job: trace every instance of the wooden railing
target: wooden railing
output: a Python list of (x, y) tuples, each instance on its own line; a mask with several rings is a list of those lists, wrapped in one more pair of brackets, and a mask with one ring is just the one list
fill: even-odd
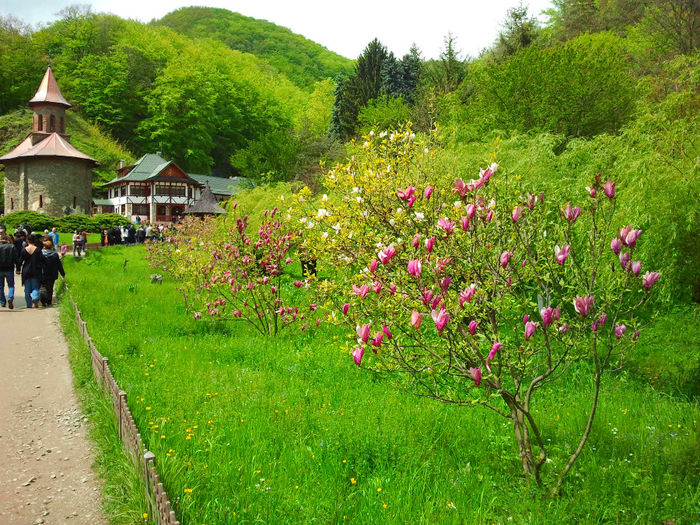
[(93, 372), (96, 380), (112, 403), (118, 423), (119, 435), (124, 447), (129, 454), (145, 485), (145, 491), (150, 513), (158, 525), (180, 525), (171, 506), (170, 501), (157, 472), (155, 455), (151, 452), (146, 450), (127, 403), (127, 393), (122, 390), (115, 380), (110, 369), (108, 358), (102, 356), (94, 344), (88, 332), (86, 323), (83, 319), (77, 305), (71, 296), (66, 285), (66, 292), (70, 300), (75, 313), (78, 328), (90, 351)]

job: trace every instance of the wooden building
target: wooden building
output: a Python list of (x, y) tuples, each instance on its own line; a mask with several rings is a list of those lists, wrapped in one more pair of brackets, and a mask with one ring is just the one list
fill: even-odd
[(203, 189), (208, 186), (217, 201), (227, 200), (238, 188), (242, 178), (223, 178), (194, 174), (188, 174), (173, 162), (165, 160), (158, 154), (146, 154), (133, 165), (121, 167), (117, 172), (118, 176), (104, 185), (108, 192), (107, 199), (94, 200), (93, 212), (98, 213), (117, 213), (134, 221), (137, 216), (144, 220), (148, 220), (152, 223), (171, 222), (184, 214), (185, 210), (201, 198)]

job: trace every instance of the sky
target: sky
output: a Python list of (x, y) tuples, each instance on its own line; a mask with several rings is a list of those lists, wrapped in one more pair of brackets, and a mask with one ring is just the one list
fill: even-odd
[[(145, 22), (159, 18), (180, 7), (195, 5), (224, 8), (286, 27), (348, 58), (356, 58), (373, 38), (377, 38), (398, 57), (407, 53), (412, 43), (416, 43), (426, 59), (439, 57), (445, 37), (449, 32), (456, 37), (457, 47), (464, 55), (477, 56), (480, 51), (493, 43), (508, 9), (520, 5), (520, 0), (409, 0), (352, 0), (341, 2), (333, 0), (98, 0), (89, 1), (73, 0), (0, 0), (0, 14), (14, 16), (30, 24), (49, 23), (56, 19), (55, 14), (64, 7), (78, 3), (91, 3), (94, 12), (109, 12), (124, 18), (136, 19)], [(529, 12), (543, 21), (547, 18), (540, 13), (551, 6), (551, 0), (523, 0), (523, 4), (529, 6)]]

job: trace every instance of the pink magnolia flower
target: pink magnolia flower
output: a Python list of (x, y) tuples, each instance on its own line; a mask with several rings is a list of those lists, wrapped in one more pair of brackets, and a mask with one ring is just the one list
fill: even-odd
[(393, 337), (387, 325), (382, 325), (382, 330), (388, 339), (388, 340), (392, 340)]
[(530, 318), (529, 314), (525, 314), (523, 318), (523, 324), (527, 324)]
[(469, 325), (469, 332), (472, 337), (475, 333), (478, 325), (477, 321), (473, 320), (472, 320)]
[(593, 332), (597, 332), (598, 328), (598, 321), (593, 321), (593, 323), (591, 325), (591, 329)]
[(424, 198), (427, 200), (429, 200), (434, 190), (434, 188), (430, 185), (426, 187), (424, 191)]
[(437, 309), (442, 301), (442, 297), (440, 296), (435, 296), (433, 299), (431, 306), (433, 310)]
[(433, 297), (433, 292), (428, 289), (426, 287), (422, 293), (422, 300), (424, 305), (427, 306), (429, 305)]
[(450, 320), (450, 316), (448, 312), (443, 309), (438, 310), (432, 310), (431, 315), (436, 325), (438, 331), (440, 334)]
[(619, 256), (621, 267), (627, 271), (631, 270), (630, 269), (629, 265), (631, 257), (629, 252), (621, 252)]
[(433, 236), (434, 237), (426, 238), (425, 243), (426, 248), (429, 253), (431, 253), (434, 247), (436, 240), (437, 239)]
[(513, 222), (518, 222), (521, 217), (523, 209), (521, 206), (517, 206), (513, 209), (512, 214), (512, 218)]
[(643, 281), (642, 285), (646, 290), (650, 290), (655, 283), (657, 282), (660, 277), (660, 273), (656, 272), (647, 272), (643, 275)]
[(616, 183), (609, 180), (603, 185), (603, 189), (606, 196), (610, 199), (614, 198), (615, 191), (615, 187)]
[(410, 210), (411, 209), (418, 197), (415, 195), (413, 195), (407, 199), (407, 206)]
[(454, 232), (455, 222), (443, 217), (442, 217), (438, 219), (438, 225), (442, 228), (449, 234)]
[(466, 205), (465, 210), (469, 219), (471, 219), (474, 217), (476, 210), (476, 206), (472, 203), (470, 203)]
[(461, 218), (461, 227), (463, 231), (467, 231), (469, 227), (469, 218), (466, 216), (465, 216)]
[(378, 281), (375, 281), (373, 287), (373, 291), (378, 294), (379, 294), (382, 288), (382, 283)]
[(410, 323), (416, 330), (419, 329), (423, 319), (422, 315), (419, 312), (413, 311), (411, 316), (411, 320)]
[(615, 254), (615, 255), (619, 255), (620, 252), (622, 248), (622, 243), (620, 239), (618, 238), (613, 238), (610, 245), (611, 248)]
[(500, 256), (499, 260), (500, 260), (501, 267), (505, 269), (510, 259), (513, 255), (513, 253), (509, 251), (503, 251)]
[(627, 236), (630, 232), (631, 231), (631, 227), (630, 226), (626, 226), (618, 230), (618, 235), (621, 241), (624, 245), (627, 245), (626, 240)]
[(379, 263), (380, 262), (375, 259), (376, 260), (372, 260), (369, 267), (370, 271), (373, 273), (375, 272), (378, 266)]
[(464, 307), (463, 306), (465, 302), (470, 302), (476, 290), (476, 285), (472, 284), (471, 286), (460, 292), (459, 299), (460, 306)]
[(285, 259), (285, 263), (288, 264), (292, 263), (292, 259), (288, 257), (288, 258)]
[(631, 264), (631, 269), (635, 276), (638, 276), (641, 270), (641, 261), (633, 261)]
[(309, 309), (312, 311), (314, 311), (318, 309), (318, 305), (314, 303), (312, 303), (309, 305)]
[(347, 315), (348, 311), (349, 311), (350, 305), (349, 303), (345, 303), (342, 308), (342, 311), (344, 315)]
[[(377, 348), (381, 347), (382, 342), (384, 337), (384, 333), (380, 331), (379, 333), (378, 331), (374, 339), (370, 341), (370, 343), (373, 347)], [(373, 351), (376, 353), (376, 350)]]
[(370, 332), (370, 324), (364, 324), (356, 327), (356, 331), (359, 339), (363, 342), (367, 342)]
[(370, 289), (369, 285), (365, 284), (359, 287), (353, 284), (352, 286), (353, 288), (353, 292), (358, 295), (360, 295), (362, 299), (366, 296)]
[(576, 311), (581, 317), (585, 318), (589, 313), (594, 304), (594, 296), (579, 296), (574, 299), (573, 303)]
[(469, 192), (473, 190), (473, 186), (472, 188), (471, 185), (464, 184), (466, 183), (460, 178), (456, 180), (454, 184), (456, 192), (462, 197), (463, 197)]
[(420, 277), (421, 273), (422, 264), (420, 260), (409, 260), (408, 263), (408, 270), (409, 274), (416, 277)]
[(202, 316), (201, 312), (194, 312), (193, 318), (196, 320), (202, 318)]
[(588, 191), (591, 198), (595, 198), (595, 197), (597, 194), (597, 190), (593, 187), (586, 187), (587, 192)]
[(396, 251), (393, 244), (378, 253), (378, 257), (382, 264), (386, 264), (396, 255)]
[(627, 235), (625, 239), (625, 243), (631, 248), (635, 248), (634, 247), (638, 238), (641, 234), (643, 230), (636, 229), (632, 229)]
[(503, 345), (502, 343), (498, 342), (494, 342), (492, 347), (488, 355), (488, 359), (491, 360), (495, 357), (496, 353), (500, 350)]
[(562, 334), (567, 332), (569, 328), (569, 326), (567, 323), (563, 323), (559, 328), (559, 332), (562, 333)]
[(389, 288), (391, 296), (392, 295), (396, 292), (397, 288), (396, 285), (392, 284)]
[(298, 288), (302, 286), (303, 286), (304, 283), (302, 281), (296, 280), (295, 279), (294, 284), (293, 282), (294, 286)]
[(495, 213), (493, 210), (489, 210), (488, 214), (487, 212), (486, 220), (487, 222), (491, 222), (493, 218)]
[(447, 276), (442, 279), (439, 282), (440, 287), (443, 293), (447, 292), (448, 289), (451, 282), (451, 277)]
[(362, 347), (357, 347), (352, 353), (353, 359), (357, 366), (360, 366), (364, 353), (364, 348)]
[(636, 331), (633, 335), (632, 340), (635, 341), (639, 338), (640, 334), (640, 331)]
[(615, 326), (615, 335), (617, 339), (620, 339), (625, 332), (626, 331), (626, 327), (624, 324), (620, 324)]
[(561, 249), (557, 246), (555, 246), (555, 254), (556, 260), (559, 265), (563, 265), (569, 254), (570, 245), (564, 245)]
[(412, 240), (412, 244), (416, 250), (418, 249), (420, 245), (420, 241), (421, 235), (418, 233), (416, 233), (413, 238)]
[(598, 322), (599, 326), (603, 326), (605, 323), (607, 319), (607, 315), (608, 314), (604, 313), (599, 317)]
[(527, 196), (526, 203), (525, 203), (529, 210), (533, 210), (538, 201), (538, 196), (528, 193)]
[(411, 186), (410, 186), (405, 189), (406, 190), (400, 189), (402, 188), (397, 189), (396, 193), (399, 198), (403, 200), (407, 200), (413, 196), (415, 192), (415, 188)]
[(537, 326), (537, 323), (532, 321), (528, 321), (525, 325), (525, 340), (528, 340), (533, 334), (534, 333)]
[(543, 326), (546, 328), (554, 322), (554, 308), (550, 307), (545, 308), (541, 309), (540, 314), (543, 322)]
[(474, 381), (476, 386), (479, 386), (481, 382), (482, 374), (481, 368), (476, 367), (478, 368), (470, 368), (469, 371)]
[(564, 210), (564, 215), (565, 219), (573, 223), (577, 220), (581, 213), (581, 208), (577, 206), (577, 207), (572, 208), (568, 201)]

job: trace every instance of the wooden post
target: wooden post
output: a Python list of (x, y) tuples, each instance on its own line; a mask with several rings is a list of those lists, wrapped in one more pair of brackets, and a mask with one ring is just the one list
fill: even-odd
[(127, 395), (125, 391), (121, 390), (118, 392), (119, 402), (119, 412), (118, 416), (119, 430), (119, 436), (121, 441), (123, 441), (123, 407), (125, 407), (127, 403)]
[(156, 522), (160, 521), (157, 518), (157, 507), (155, 503), (155, 498), (153, 493), (153, 489), (151, 485), (150, 468), (152, 464), (154, 468), (156, 464), (155, 455), (151, 452), (147, 450), (144, 454), (144, 475), (145, 475), (144, 479), (146, 487), (146, 497), (151, 516), (156, 517)]

